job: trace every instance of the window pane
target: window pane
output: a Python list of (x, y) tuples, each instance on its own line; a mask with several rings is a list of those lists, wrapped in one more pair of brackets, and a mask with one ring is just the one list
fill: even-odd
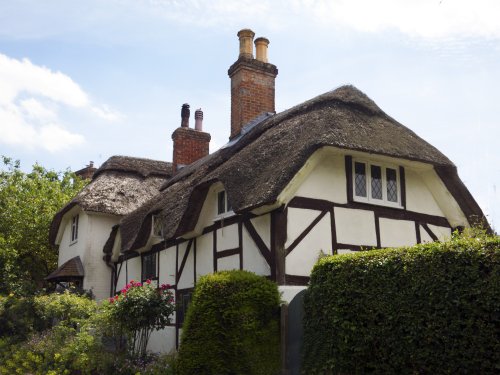
[(366, 168), (364, 163), (361, 163), (355, 162), (355, 194), (356, 196), (365, 197), (367, 196), (366, 187)]
[(156, 253), (154, 254), (150, 254), (143, 257), (143, 280), (156, 278)]
[(372, 165), (371, 168), (371, 192), (372, 198), (377, 199), (382, 199), (382, 186), (381, 171), (381, 167), (379, 166)]
[(218, 214), (221, 214), (225, 212), (225, 191), (222, 191), (218, 193)]
[(388, 168), (386, 169), (387, 189), (387, 200), (393, 202), (397, 202), (398, 200), (397, 176), (395, 169)]

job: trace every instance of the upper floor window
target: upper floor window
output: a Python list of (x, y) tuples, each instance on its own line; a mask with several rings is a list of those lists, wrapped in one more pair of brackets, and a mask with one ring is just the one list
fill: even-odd
[(232, 211), (232, 207), (230, 203), (227, 198), (226, 190), (222, 190), (217, 193), (217, 215), (222, 215), (224, 214)]
[(73, 243), (77, 241), (78, 237), (78, 231), (79, 215), (75, 215), (72, 219), (71, 230), (71, 243)]
[(374, 164), (362, 161), (354, 160), (353, 186), (354, 200), (357, 201), (392, 206), (397, 207), (401, 207), (401, 188), (400, 177), (398, 168), (379, 164)]
[(155, 252), (156, 253), (151, 253), (143, 255), (142, 258), (142, 278), (141, 276), (142, 281), (151, 280), (157, 280), (157, 253)]

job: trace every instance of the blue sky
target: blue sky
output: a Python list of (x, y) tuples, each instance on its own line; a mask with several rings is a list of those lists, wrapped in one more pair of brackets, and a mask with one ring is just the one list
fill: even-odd
[(269, 0), (195, 1), (156, 0), (16, 1), (0, 0), (0, 154), (20, 159), (24, 170), (36, 162), (54, 170), (79, 169), (92, 160), (99, 166), (111, 155), (130, 155), (170, 161), (172, 153), (171, 132), (180, 125), (180, 107), (187, 102), (194, 109), (201, 107), (205, 114), (204, 129), (212, 134), (211, 151), (223, 145), (229, 136), (230, 94), (227, 70), (238, 56), (237, 30), (249, 28), (270, 40), (269, 60), (279, 68), (276, 84), (276, 110), (281, 111), (343, 84), (352, 84), (367, 94), (386, 112), (442, 151), (457, 165), (459, 174), (498, 231), (500, 227), (500, 108), (498, 90), (500, 81), (500, 2), (493, 0), (462, 1), (458, 0), (331, 0)]

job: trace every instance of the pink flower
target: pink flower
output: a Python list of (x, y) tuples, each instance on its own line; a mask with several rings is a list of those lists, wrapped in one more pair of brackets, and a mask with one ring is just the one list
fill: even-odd
[(127, 291), (126, 287), (125, 289), (124, 287), (121, 291), (122, 294), (125, 294)]
[(161, 284), (161, 289), (164, 290), (168, 288), (168, 285), (166, 284)]
[(128, 289), (130, 289), (132, 285), (130, 284), (132, 283), (128, 283), (125, 288)]
[(135, 284), (137, 287), (141, 287), (142, 285), (142, 283), (137, 283)]
[(151, 284), (151, 280), (149, 279), (147, 279), (146, 281), (146, 285), (147, 283), (148, 285)]
[(114, 303), (114, 298), (112, 297), (110, 298), (109, 299), (108, 301), (111, 303)]

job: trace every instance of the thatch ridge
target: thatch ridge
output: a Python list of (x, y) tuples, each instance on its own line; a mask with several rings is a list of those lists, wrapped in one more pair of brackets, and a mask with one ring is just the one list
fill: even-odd
[(223, 148), (183, 169), (161, 187), (161, 192), (145, 204), (121, 220), (122, 251), (130, 251), (144, 246), (148, 236), (139, 233), (145, 219), (155, 212), (164, 215), (166, 224), (165, 233), (166, 238), (172, 238), (193, 229), (193, 218), (200, 210), (204, 200), (191, 198), (204, 196), (210, 184), (216, 181), (223, 183), (236, 213), (241, 213), (262, 205), (272, 203), (314, 151), (325, 146), (361, 151), (428, 163), (445, 168), (455, 168), (452, 162), (438, 150), (407, 128), (386, 114), (367, 96), (353, 86), (342, 86), (266, 119), (252, 129), (233, 145)]

